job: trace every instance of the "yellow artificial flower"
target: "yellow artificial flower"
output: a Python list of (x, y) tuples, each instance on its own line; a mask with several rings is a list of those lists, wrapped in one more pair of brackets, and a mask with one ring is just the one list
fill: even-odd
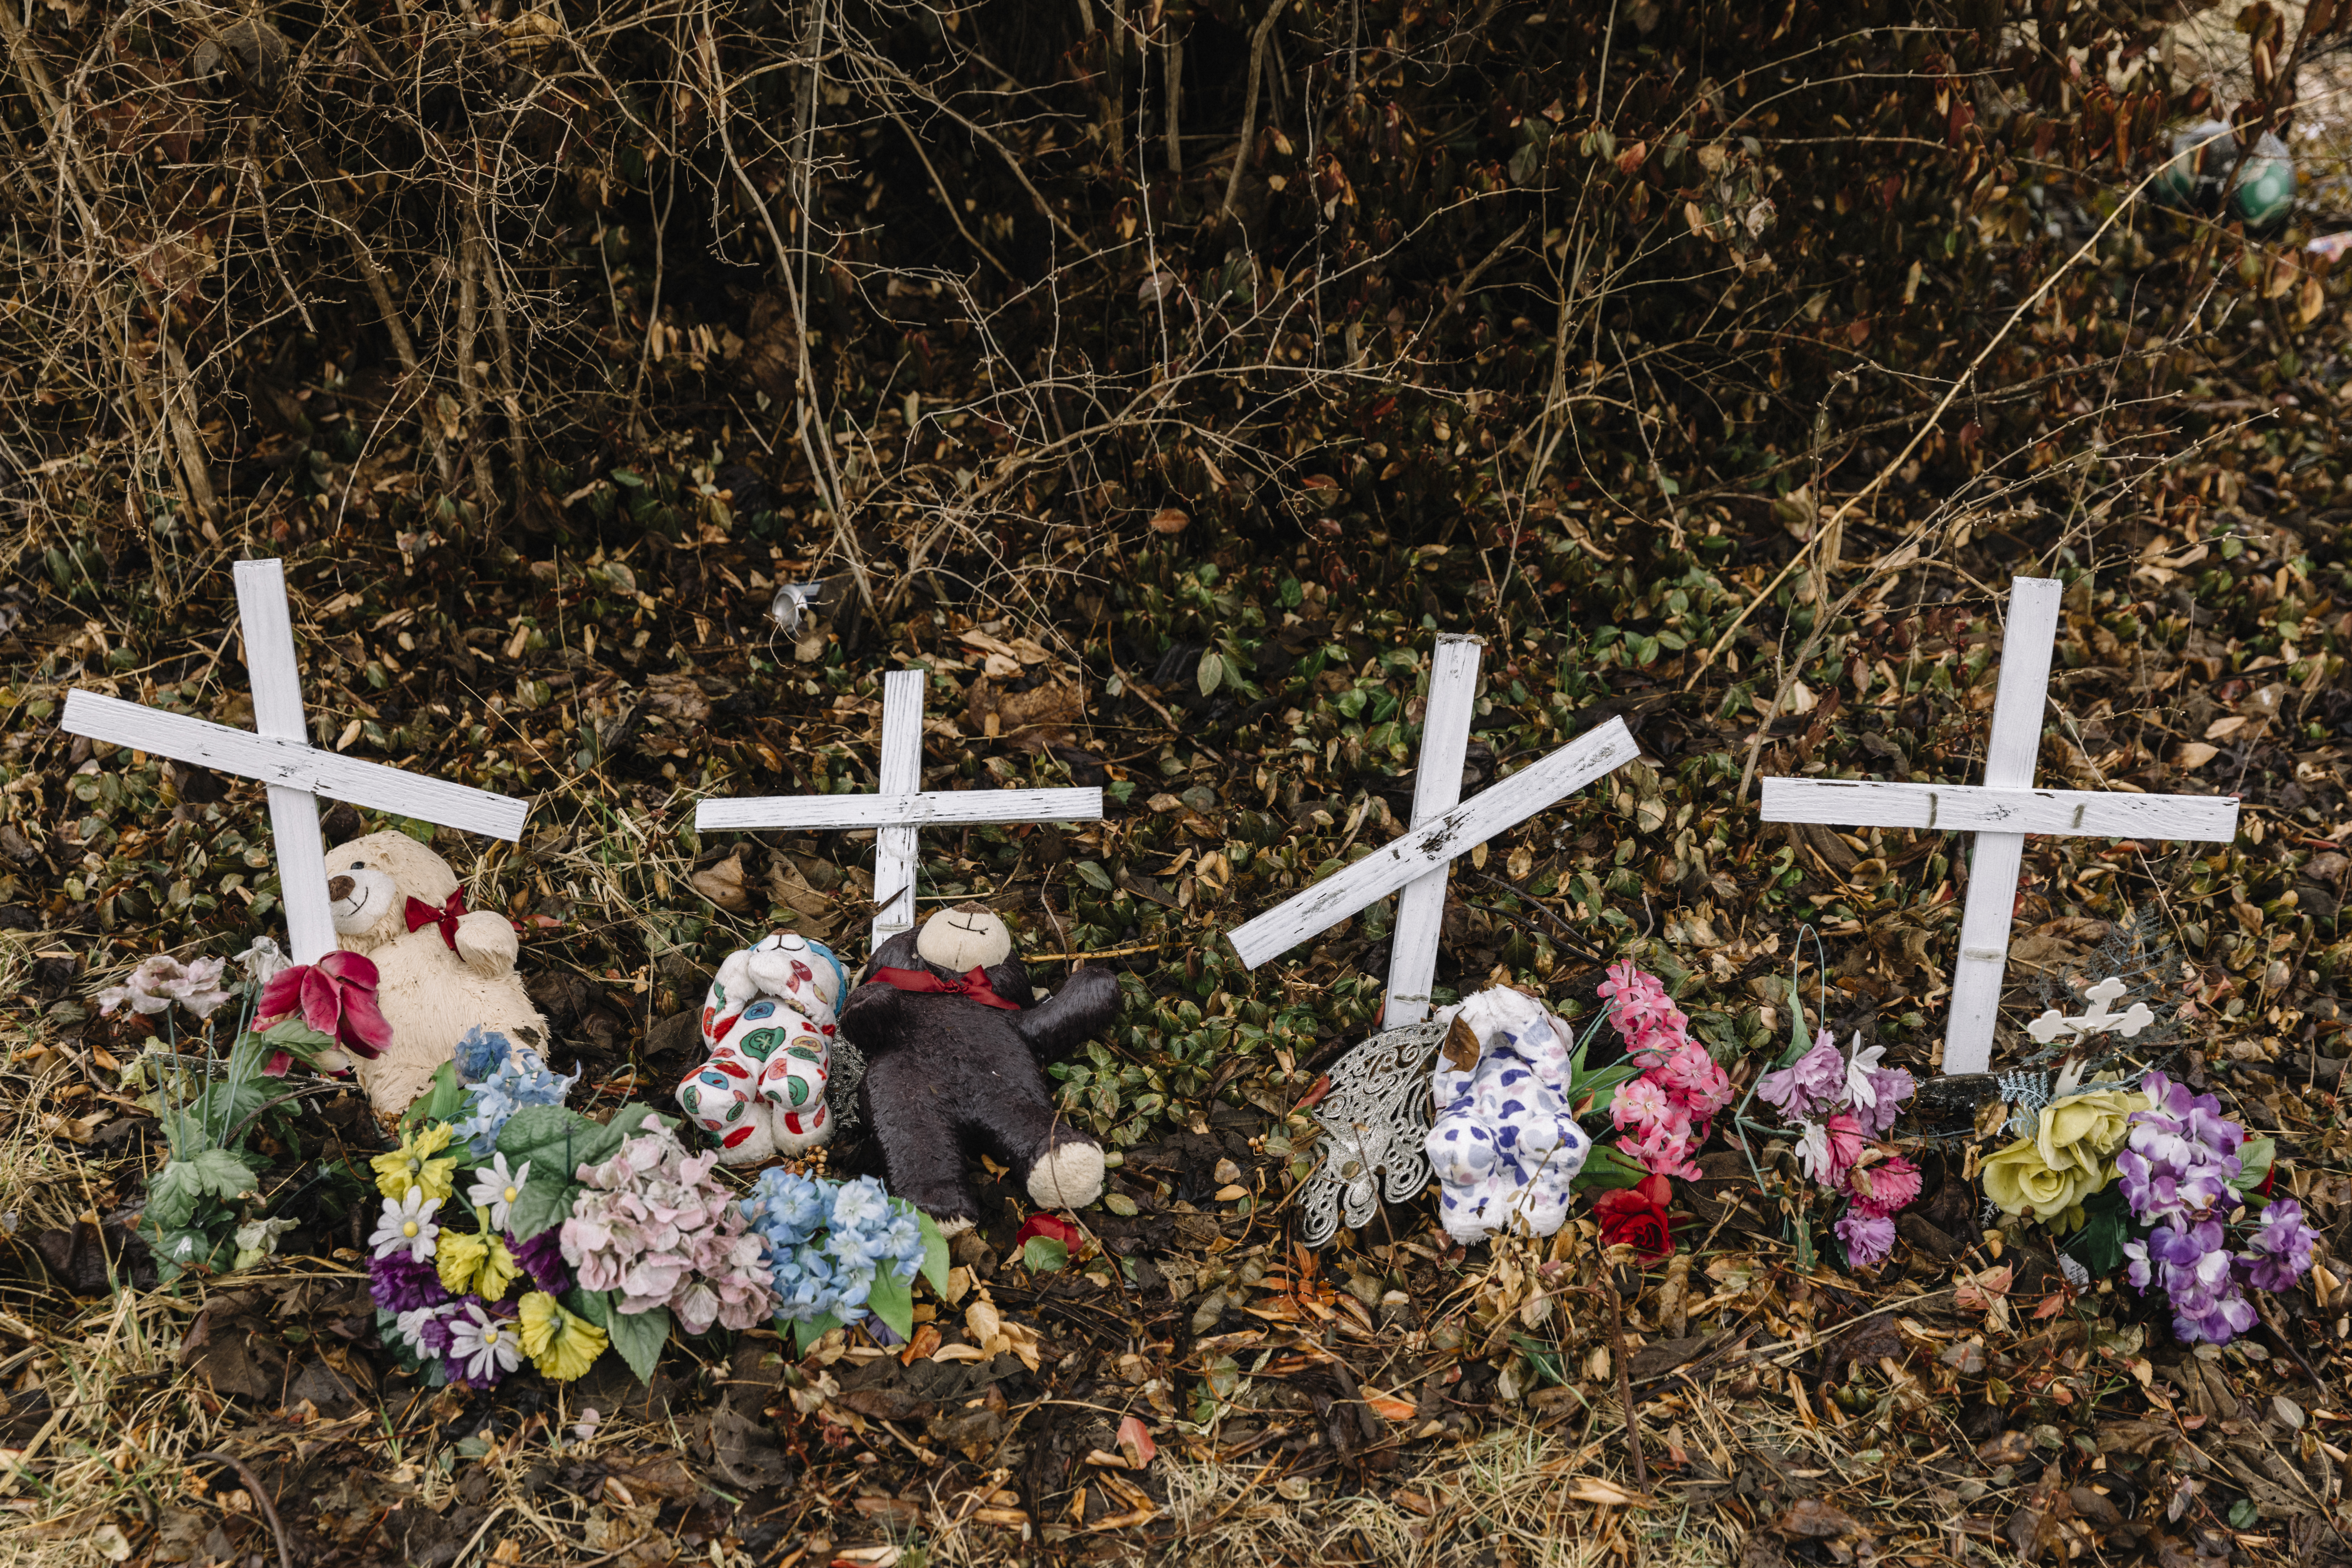
[(520, 1341), (541, 1373), (557, 1382), (570, 1382), (584, 1374), (609, 1343), (607, 1332), (562, 1307), (552, 1295), (533, 1291), (520, 1300)]
[(2077, 1229), (2081, 1221), (2079, 1208), (2084, 1199), (2103, 1189), (2112, 1175), (2112, 1166), (2086, 1169), (2071, 1159), (2056, 1166), (2044, 1160), (2035, 1139), (2021, 1139), (1987, 1157), (1980, 1167), (1985, 1195), (2003, 1211), (2014, 1215), (2030, 1212), (2045, 1226), (2066, 1219)]
[(438, 1202), (452, 1196), (457, 1157), (434, 1158), (451, 1142), (452, 1131), (446, 1123), (433, 1123), (410, 1131), (396, 1150), (374, 1157), (371, 1163), (376, 1174), (379, 1193), (385, 1198), (397, 1200), (405, 1196), (412, 1187), (422, 1189), (428, 1199)]
[(454, 1295), (475, 1294), (490, 1302), (501, 1299), (521, 1270), (501, 1237), (487, 1229), (486, 1211), (478, 1208), (475, 1212), (484, 1229), (471, 1234), (443, 1230), (437, 1240), (435, 1260), (443, 1287)]
[(2096, 1191), (2114, 1174), (2112, 1158), (2127, 1140), (2131, 1114), (2149, 1108), (2150, 1100), (2144, 1094), (2117, 1088), (2094, 1090), (2063, 1099), (2042, 1109), (2034, 1145), (2043, 1163), (2053, 1168), (2072, 1167), (2100, 1179), (2090, 1190)]

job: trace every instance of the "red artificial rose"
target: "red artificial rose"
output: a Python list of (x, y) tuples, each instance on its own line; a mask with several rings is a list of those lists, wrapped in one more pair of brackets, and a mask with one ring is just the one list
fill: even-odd
[(1672, 1193), (1667, 1178), (1654, 1173), (1632, 1187), (1609, 1191), (1594, 1203), (1593, 1213), (1601, 1226), (1603, 1246), (1627, 1244), (1646, 1258), (1658, 1258), (1672, 1255), (1674, 1248), (1666, 1204)]
[[(380, 973), (371, 960), (358, 953), (337, 949), (313, 965), (295, 965), (281, 972), (265, 985), (256, 1008), (262, 1026), (299, 1012), (310, 1027), (331, 1038), (353, 1055), (373, 1060), (390, 1044), (392, 1032), (374, 998)], [(278, 1051), (263, 1069), (268, 1076), (282, 1077), (292, 1062), (289, 1052)]]
[(1083, 1237), (1077, 1226), (1049, 1213), (1041, 1212), (1033, 1215), (1025, 1221), (1016, 1235), (1013, 1246), (1014, 1254), (1019, 1254), (1033, 1237), (1042, 1237), (1062, 1243), (1073, 1256), (1079, 1251)]

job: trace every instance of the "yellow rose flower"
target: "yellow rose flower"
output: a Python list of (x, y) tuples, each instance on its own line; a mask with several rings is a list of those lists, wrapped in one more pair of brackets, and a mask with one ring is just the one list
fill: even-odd
[(2100, 1178), (2093, 1192), (2113, 1175), (2112, 1157), (2127, 1140), (2129, 1116), (2150, 1106), (2147, 1096), (2118, 1088), (2079, 1093), (2042, 1109), (2034, 1144), (2043, 1163), (2053, 1168), (2070, 1166)]
[(410, 1131), (396, 1150), (374, 1157), (372, 1162), (381, 1196), (395, 1200), (404, 1197), (412, 1188), (421, 1188), (428, 1199), (441, 1202), (453, 1194), (457, 1157), (434, 1158), (451, 1142), (452, 1131), (446, 1123), (436, 1123)]
[(2031, 1212), (2046, 1226), (2076, 1209), (2083, 1200), (2105, 1187), (2112, 1170), (2095, 1167), (2087, 1171), (2071, 1159), (2057, 1166), (2044, 1160), (2036, 1141), (2021, 1139), (1987, 1157), (1980, 1169), (1985, 1194), (1999, 1208), (2012, 1215)]
[(520, 1301), (520, 1335), (522, 1347), (542, 1374), (557, 1382), (571, 1382), (584, 1373), (610, 1342), (606, 1331), (562, 1308), (553, 1296), (541, 1292), (530, 1292)]
[[(436, 1270), (444, 1287), (454, 1295), (475, 1294), (492, 1302), (502, 1298), (521, 1270), (500, 1237), (486, 1229), (473, 1234), (443, 1230), (438, 1237), (435, 1258)], [(485, 1212), (477, 1208), (478, 1221)]]

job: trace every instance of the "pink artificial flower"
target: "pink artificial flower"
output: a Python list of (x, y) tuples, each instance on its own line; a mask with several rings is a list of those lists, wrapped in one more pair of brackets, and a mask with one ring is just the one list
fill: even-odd
[(644, 1135), (627, 1139), (610, 1159), (575, 1173), (586, 1187), (558, 1233), (561, 1245), (583, 1289), (619, 1291), (618, 1310), (636, 1314), (667, 1307), (689, 1332), (705, 1332), (715, 1321), (735, 1330), (753, 1327), (772, 1312), (772, 1272), (765, 1264), (763, 1249), (729, 1191), (713, 1178), (716, 1152), (691, 1155), (656, 1117), (648, 1116)]
[(1846, 1183), (1854, 1209), (1868, 1215), (1890, 1216), (1916, 1199), (1922, 1188), (1922, 1173), (1906, 1157), (1898, 1155), (1870, 1164), (1855, 1166), (1847, 1173)]
[(1678, 1176), (1687, 1180), (1699, 1180), (1704, 1174), (1692, 1159), (1697, 1142), (1686, 1115), (1677, 1108), (1669, 1106), (1664, 1115), (1624, 1133), (1617, 1145), (1620, 1152), (1643, 1165), (1654, 1174)]
[(1702, 1127), (1730, 1104), (1733, 1095), (1728, 1077), (1698, 1043), (1687, 1041), (1647, 1070), (1644, 1076), (1655, 1082)]
[(1865, 1141), (1859, 1125), (1852, 1115), (1841, 1112), (1822, 1122), (1805, 1122), (1798, 1147), (1799, 1161), (1806, 1174), (1822, 1187), (1839, 1188), (1864, 1149)]
[(1619, 1086), (1612, 1102), (1611, 1112), (1613, 1122), (1621, 1131), (1632, 1126), (1648, 1126), (1664, 1121), (1677, 1110), (1665, 1089), (1648, 1077), (1633, 1079)]
[[(257, 1005), (257, 1028), (299, 1012), (307, 1026), (336, 1041), (345, 1051), (372, 1060), (391, 1044), (392, 1032), (377, 1004), (375, 994), (380, 976), (376, 965), (362, 954), (337, 949), (311, 965), (297, 965), (282, 970), (264, 986)], [(263, 1068), (267, 1076), (282, 1077), (291, 1064), (291, 1055), (280, 1049)]]

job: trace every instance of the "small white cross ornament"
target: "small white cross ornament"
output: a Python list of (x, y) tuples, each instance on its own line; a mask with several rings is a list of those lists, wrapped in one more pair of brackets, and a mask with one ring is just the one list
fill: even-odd
[(1102, 791), (1097, 787), (1049, 789), (982, 789), (926, 793), (921, 790), (921, 725), (926, 671), (912, 668), (885, 675), (877, 792), (871, 795), (748, 797), (702, 800), (697, 806), (698, 831), (877, 829), (873, 947), (914, 926), (916, 834), (919, 826), (1098, 820), (1102, 815)]
[(1948, 1074), (1979, 1073), (1988, 1069), (2026, 834), (2227, 842), (2235, 837), (2239, 805), (2237, 797), (2036, 790), (2032, 784), (2063, 584), (2056, 579), (2014, 579), (1982, 786), (1914, 784), (1857, 780), (1768, 778), (1763, 781), (1761, 815), (1765, 821), (1974, 831), (1976, 842), (1962, 925), (1960, 955), (1953, 974), (1942, 1069)]
[(1433, 657), (1410, 827), (1393, 841), (1228, 933), (1228, 940), (1247, 967), (1254, 969), (1392, 892), (1400, 894), (1381, 1028), (1393, 1029), (1419, 1022), (1429, 1016), (1450, 862), (1637, 756), (1637, 749), (1622, 719), (1612, 719), (1469, 800), (1457, 805), (1475, 691), (1480, 645), (1477, 637), (1440, 636)]
[(61, 726), (67, 732), (266, 783), (291, 954), (298, 963), (315, 963), (337, 946), (318, 816), (318, 796), (509, 840), (518, 839), (530, 808), (525, 801), (370, 763), (310, 744), (302, 707), (300, 680), (280, 562), (263, 560), (236, 563), (234, 572), (257, 733), (80, 689), (68, 691)]
[(2128, 988), (2121, 978), (2110, 976), (2084, 992), (2092, 1006), (2084, 1015), (2069, 1017), (2053, 1006), (2027, 1026), (2027, 1034), (2038, 1043), (2047, 1046), (2063, 1034), (2090, 1035), (2112, 1030), (2127, 1039), (2132, 1038), (2155, 1021), (2155, 1015), (2145, 1002), (2137, 1002), (2121, 1015), (2110, 1011), (2110, 1004), (2124, 997)]

